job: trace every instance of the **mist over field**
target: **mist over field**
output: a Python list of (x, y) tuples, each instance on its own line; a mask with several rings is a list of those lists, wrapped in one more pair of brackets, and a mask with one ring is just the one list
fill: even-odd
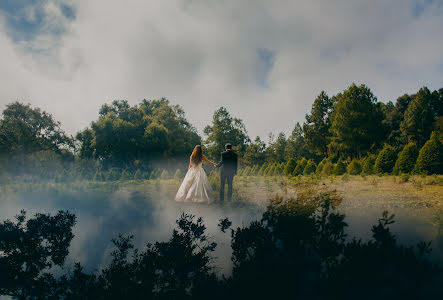
[[(210, 236), (217, 244), (213, 262), (219, 275), (229, 275), (232, 269), (231, 254), (231, 234), (221, 232), (218, 224), (221, 219), (227, 218), (233, 223), (231, 228), (246, 227), (252, 222), (260, 219), (275, 191), (282, 192), (277, 186), (270, 192), (261, 191), (266, 188), (262, 182), (253, 191), (249, 189), (242, 196), (244, 200), (231, 203), (199, 204), (174, 202), (172, 194), (176, 191), (168, 185), (165, 186), (171, 190), (165, 191), (163, 185), (158, 193), (116, 183), (115, 191), (102, 191), (81, 186), (79, 191), (61, 190), (41, 182), (41, 188), (38, 183), (34, 192), (14, 191), (2, 192), (0, 199), (1, 203), (0, 220), (11, 219), (25, 208), (29, 219), (36, 213), (49, 213), (54, 215), (59, 210), (68, 210), (76, 215), (77, 223), (73, 229), (75, 236), (71, 244), (65, 268), (70, 269), (77, 262), (81, 262), (87, 272), (96, 272), (111, 262), (110, 252), (116, 248), (111, 241), (120, 235), (134, 235), (134, 246), (139, 249), (144, 249), (146, 244), (169, 239), (173, 229), (177, 227), (176, 221), (182, 213), (191, 214), (202, 218)], [(413, 246), (420, 241), (432, 241), (432, 259), (436, 262), (443, 262), (443, 240), (439, 227), (443, 226), (436, 215), (431, 220), (413, 214), (408, 210), (394, 207), (388, 210), (396, 214), (395, 223), (390, 226), (398, 238), (400, 243)], [(349, 205), (346, 199), (337, 209), (346, 214), (345, 222), (349, 225), (345, 230), (349, 240), (354, 238), (369, 240), (372, 235), (371, 228), (381, 216), (383, 205), (353, 207)], [(360, 203), (364, 198), (353, 195), (350, 203)], [(243, 178), (236, 177), (237, 189), (242, 190)]]
[(253, 203), (245, 204), (237, 203), (229, 205), (213, 205), (185, 204), (175, 203), (171, 197), (146, 195), (136, 191), (123, 189), (112, 193), (105, 193), (86, 191), (65, 195), (61, 193), (46, 192), (7, 194), (0, 195), (1, 204), (0, 220), (13, 219), (22, 209), (26, 210), (28, 217), (32, 217), (36, 213), (47, 213), (54, 214), (59, 210), (68, 210), (77, 216), (77, 222), (73, 231), (75, 235), (70, 250), (68, 266), (80, 261), (85, 267), (87, 271), (96, 271), (111, 261), (110, 253), (113, 248), (112, 239), (117, 238), (119, 234), (128, 235), (134, 235), (134, 246), (141, 249), (145, 247), (148, 242), (164, 241), (170, 238), (173, 229), (177, 227), (176, 221), (182, 213), (192, 214), (198, 217), (202, 217), (210, 235), (218, 245), (215, 254), (218, 258), (214, 263), (223, 268), (220, 274), (228, 274), (231, 269), (230, 257), (231, 253), (229, 233), (222, 233), (217, 225), (220, 219), (228, 218), (233, 222), (233, 226), (246, 226), (253, 220), (259, 219), (265, 208)]

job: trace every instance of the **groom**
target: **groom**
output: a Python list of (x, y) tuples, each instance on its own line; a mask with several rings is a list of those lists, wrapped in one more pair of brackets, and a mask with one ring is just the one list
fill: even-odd
[(220, 176), (221, 180), (220, 193), (220, 202), (224, 202), (224, 193), (225, 181), (228, 185), (228, 201), (231, 201), (232, 197), (232, 192), (233, 178), (237, 171), (237, 155), (232, 149), (232, 145), (228, 143), (225, 146), (225, 152), (221, 152), (221, 158), (220, 162), (216, 165), (216, 169), (220, 167)]

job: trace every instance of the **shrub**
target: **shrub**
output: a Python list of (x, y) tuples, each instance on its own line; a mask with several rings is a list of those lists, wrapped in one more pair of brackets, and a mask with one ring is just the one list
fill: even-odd
[(121, 177), (120, 170), (117, 168), (111, 168), (106, 175), (106, 181), (113, 181), (117, 180)]
[(123, 181), (130, 180), (131, 178), (131, 177), (130, 173), (126, 170), (124, 170), (121, 175), (120, 180), (125, 180)]
[(416, 163), (419, 152), (417, 147), (415, 143), (408, 143), (399, 154), (393, 170), (396, 175), (402, 173), (408, 173), (412, 172)]
[(308, 175), (313, 173), (315, 172), (317, 167), (314, 161), (312, 160), (308, 160), (308, 161), (303, 171), (303, 172), (304, 175)]
[(270, 165), (268, 165), (265, 169), (263, 173), (264, 177), (265, 176), (269, 175), (269, 172), (272, 166)]
[(179, 169), (177, 169), (174, 175), (174, 180), (182, 180), (183, 178), (183, 174), (181, 170)]
[(250, 174), (250, 170), (251, 170), (249, 166), (247, 166), (247, 167), (243, 169), (242, 176), (249, 176)]
[(283, 173), (285, 165), (284, 163), (279, 163), (281, 164), (277, 164), (275, 174), (278, 175), (283, 175)]
[(342, 174), (346, 173), (346, 166), (342, 159), (340, 158), (334, 167), (333, 172), (334, 175), (344, 175)]
[(385, 144), (385, 145), (377, 157), (374, 167), (375, 172), (379, 174), (388, 173), (392, 172), (394, 166), (396, 161), (397, 156), (395, 151), (391, 145)]
[(328, 159), (325, 163), (322, 169), (321, 175), (323, 175), (328, 176), (332, 174), (333, 168), (334, 167), (331, 161)]
[(258, 165), (254, 165), (251, 169), (250, 174), (248, 175), (253, 176), (257, 176), (258, 170), (259, 170)]
[(287, 163), (284, 168), (283, 174), (287, 176), (292, 174), (292, 173), (297, 165), (297, 161), (296, 163), (295, 159), (291, 158)]
[(362, 166), (362, 173), (366, 175), (369, 175), (374, 173), (374, 166), (376, 158), (376, 156), (371, 154), (369, 155), (363, 159), (361, 164)]
[(358, 160), (354, 158), (347, 167), (347, 173), (349, 173), (351, 175), (359, 175), (362, 171), (362, 167), (359, 161), (360, 160)]
[(163, 170), (160, 176), (161, 179), (165, 180), (170, 178), (169, 173), (167, 170)]
[(306, 158), (302, 158), (302, 159), (298, 161), (297, 165), (293, 171), (292, 175), (295, 176), (300, 175), (302, 174), (305, 167), (307, 163), (307, 162)]
[(156, 173), (154, 170), (152, 170), (149, 177), (149, 180), (153, 180), (157, 178)]
[(322, 172), (324, 164), (329, 160), (327, 158), (323, 158), (323, 159), (318, 165), (316, 169), (316, 174), (320, 175)]
[(266, 168), (266, 164), (263, 164), (260, 168), (257, 174), (259, 176), (263, 176), (265, 173)]
[(137, 170), (134, 175), (134, 180), (139, 180), (143, 179), (142, 173), (139, 168), (138, 170), (137, 168)]
[(93, 180), (96, 181), (98, 181), (103, 182), (105, 179), (102, 173), (98, 171), (97, 171), (94, 176)]
[(443, 174), (443, 147), (440, 141), (439, 141), (435, 132), (431, 133), (431, 137), (420, 150), (415, 168), (415, 172), (423, 174)]

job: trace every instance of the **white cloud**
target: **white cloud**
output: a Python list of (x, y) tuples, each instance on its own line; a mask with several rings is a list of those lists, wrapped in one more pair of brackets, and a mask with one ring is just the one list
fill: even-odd
[[(214, 110), (225, 105), (232, 114), (243, 119), (252, 138), (257, 135), (265, 138), (268, 132), (291, 131), (296, 121), (302, 122), (316, 96), (323, 88), (331, 95), (344, 89), (352, 82), (367, 84), (382, 101), (393, 100), (401, 94), (414, 92), (424, 85), (433, 89), (442, 87), (443, 41), (443, 7), (438, 0), (431, 3), (415, 18), (414, 13), (416, 1), (393, 0), (389, 1), (246, 1), (83, 1), (71, 2), (75, 5), (76, 19), (70, 20), (63, 15), (56, 0), (45, 3), (47, 30), (43, 30), (35, 39), (20, 43), (14, 42), (6, 35), (5, 24), (0, 29), (0, 78), (2, 85), (0, 92), (0, 109), (13, 100), (30, 102), (54, 114), (68, 132), (75, 133), (97, 118), (100, 105), (115, 99), (127, 99), (134, 104), (145, 98), (165, 97), (184, 107), (188, 119), (202, 132), (203, 127), (210, 123)], [(265, 49), (274, 52), (273, 67), (268, 76), (268, 89), (257, 85), (258, 49)], [(61, 35), (52, 34), (55, 27), (65, 28)]]

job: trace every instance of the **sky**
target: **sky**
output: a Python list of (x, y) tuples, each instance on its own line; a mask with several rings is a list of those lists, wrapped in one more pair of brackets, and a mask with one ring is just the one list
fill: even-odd
[(109, 0), (1, 0), (0, 8), (0, 110), (13, 101), (23, 102), (50, 112), (68, 134), (75, 134), (97, 119), (100, 106), (117, 99), (127, 99), (132, 106), (144, 99), (168, 98), (172, 104), (182, 105), (188, 119), (203, 136), (203, 128), (211, 122), (214, 111), (224, 105), (233, 116), (243, 119), (251, 139), (258, 135), (266, 140), (269, 132), (290, 134), (296, 122), (303, 122), (316, 96), (323, 90), (331, 96), (346, 89), (352, 83), (367, 85), (381, 102), (393, 101), (405, 93), (414, 93), (423, 85), (433, 90), (443, 87), (443, 1), (423, 0), (316, 0), (308, 1), (170, 0), (166, 1), (134, 0), (119, 1)]

